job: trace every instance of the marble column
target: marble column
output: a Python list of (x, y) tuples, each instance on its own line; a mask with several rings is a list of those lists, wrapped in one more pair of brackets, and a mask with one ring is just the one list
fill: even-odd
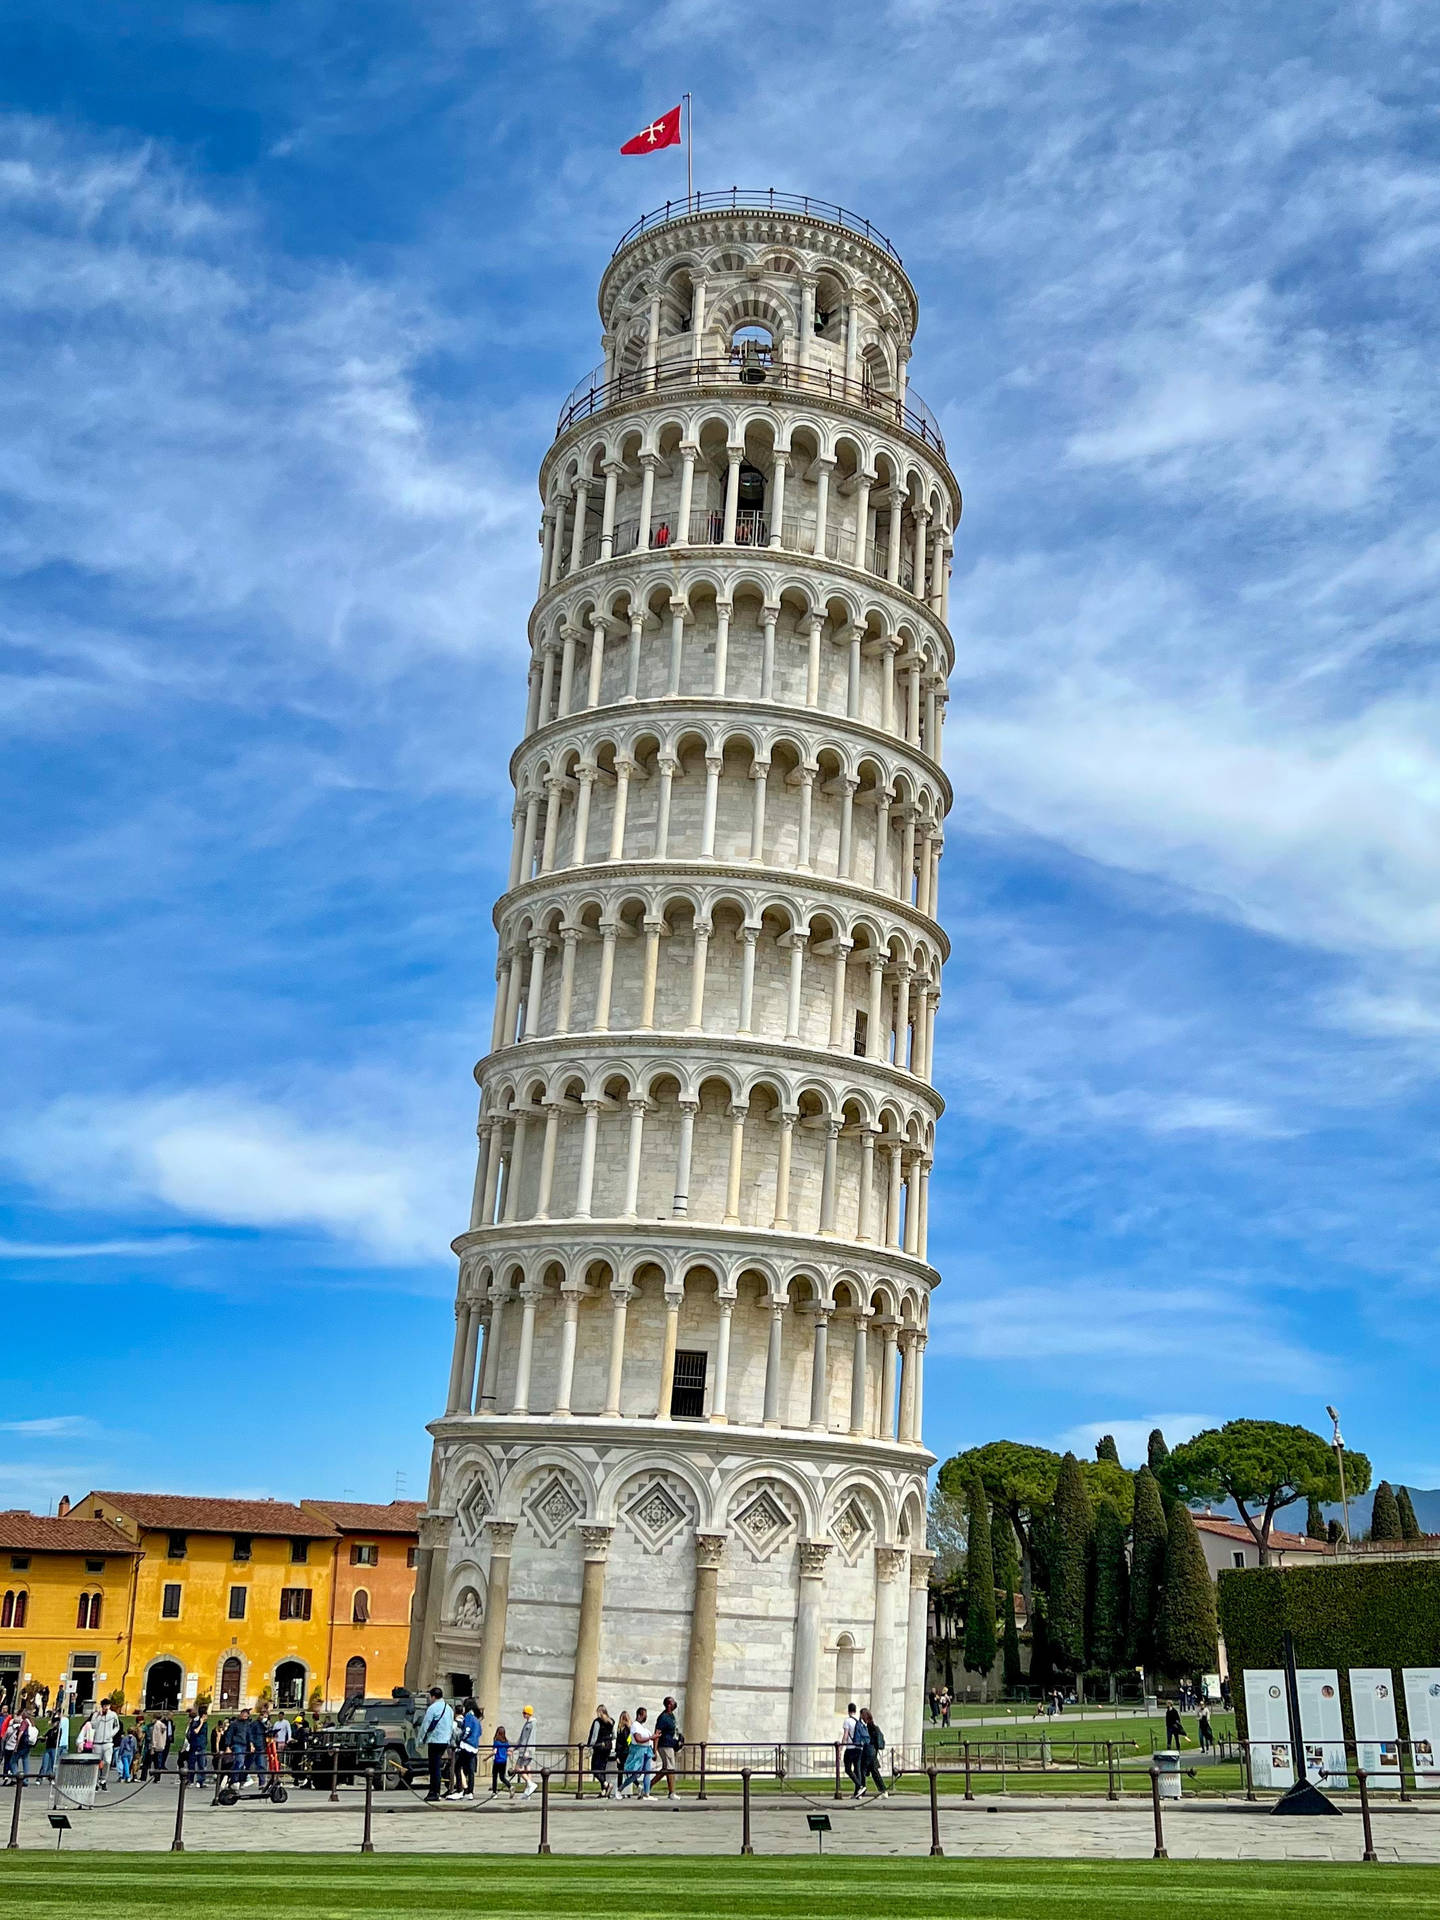
[(726, 1535), (697, 1533), (692, 1620), (682, 1724), (689, 1745), (709, 1739), (716, 1645), (718, 1581), (726, 1546)]
[(578, 1746), (586, 1737), (597, 1705), (600, 1644), (607, 1556), (613, 1529), (608, 1526), (583, 1525), (580, 1530), (584, 1560), (568, 1736), (572, 1748)]
[(517, 1525), (492, 1519), (487, 1524), (490, 1541), (490, 1558), (482, 1643), (475, 1697), (484, 1715), (487, 1728), (502, 1719), (500, 1688), (507, 1622), (512, 1548)]
[(797, 1744), (810, 1744), (818, 1741), (820, 1652), (824, 1572), (832, 1548), (829, 1543), (801, 1541), (798, 1548), (799, 1593), (795, 1630), (788, 1740)]
[(909, 1556), (909, 1593), (903, 1723), (903, 1745), (914, 1752), (906, 1756), (906, 1765), (920, 1764), (923, 1740), (927, 1645), (929, 1572), (935, 1558), (931, 1552), (912, 1551)]
[(882, 1728), (895, 1722), (896, 1691), (903, 1681), (902, 1661), (903, 1645), (897, 1645), (897, 1608), (898, 1578), (908, 1557), (903, 1549), (885, 1546), (875, 1549), (876, 1578), (871, 1677), (871, 1707)]

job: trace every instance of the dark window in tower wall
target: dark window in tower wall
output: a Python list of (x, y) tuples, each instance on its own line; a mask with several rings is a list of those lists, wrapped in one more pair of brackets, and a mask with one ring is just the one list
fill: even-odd
[(704, 1418), (704, 1408), (707, 1356), (704, 1351), (676, 1351), (670, 1411), (671, 1418)]

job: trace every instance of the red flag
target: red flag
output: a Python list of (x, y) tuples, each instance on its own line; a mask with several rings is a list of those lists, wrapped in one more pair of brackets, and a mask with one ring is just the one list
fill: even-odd
[(634, 155), (652, 152), (681, 143), (681, 105), (677, 105), (653, 122), (619, 149), (621, 155)]

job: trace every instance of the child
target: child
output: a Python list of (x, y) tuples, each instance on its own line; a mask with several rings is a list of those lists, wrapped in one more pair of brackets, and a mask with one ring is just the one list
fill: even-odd
[(492, 1758), (492, 1793), (498, 1793), (503, 1787), (513, 1792), (513, 1788), (507, 1773), (510, 1749), (506, 1729), (501, 1725), (495, 1729)]
[(115, 1755), (122, 1783), (131, 1781), (138, 1744), (135, 1734), (130, 1731), (124, 1731), (116, 1744)]

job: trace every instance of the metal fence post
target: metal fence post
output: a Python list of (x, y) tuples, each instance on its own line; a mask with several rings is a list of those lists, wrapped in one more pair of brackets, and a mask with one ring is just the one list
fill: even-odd
[(707, 1742), (702, 1740), (699, 1744), (699, 1774), (697, 1799), (702, 1802), (707, 1800), (706, 1784)]
[(1159, 1860), (1168, 1860), (1168, 1853), (1164, 1844), (1163, 1822), (1160, 1789), (1160, 1777), (1158, 1769), (1152, 1767), (1150, 1773), (1152, 1788), (1152, 1800), (1155, 1842), (1152, 1858)]
[(937, 1779), (937, 1769), (933, 1761), (928, 1767), (931, 1836), (930, 1857), (943, 1857), (943, 1848), (940, 1842)]
[(551, 1852), (548, 1830), (550, 1769), (541, 1769), (541, 1820), (539, 1842), (536, 1853), (548, 1856)]
[(1358, 1778), (1364, 1837), (1364, 1849), (1362, 1857), (1363, 1862), (1378, 1862), (1378, 1855), (1374, 1846), (1368, 1786), (1368, 1773), (1363, 1769), (1358, 1769)]
[(1107, 1770), (1107, 1800), (1114, 1801), (1119, 1799), (1118, 1783), (1115, 1764), (1114, 1745), (1113, 1741), (1106, 1741)]
[(1254, 1784), (1250, 1741), (1246, 1739), (1240, 1743), (1244, 1767), (1247, 1802), (1253, 1802), (1257, 1800)]
[(15, 1791), (9, 1835), (6, 1850), (19, 1850), (19, 1833), (21, 1816), (22, 1794), (25, 1783), (24, 1775), (17, 1775), (15, 1781)]
[(362, 1853), (372, 1853), (374, 1849), (372, 1837), (372, 1817), (374, 1774), (373, 1766), (367, 1766), (365, 1770), (364, 1785), (364, 1812), (362, 1840), (360, 1849)]
[(743, 1856), (753, 1855), (754, 1850), (751, 1840), (751, 1813), (750, 1792), (751, 1770), (747, 1767), (741, 1769), (742, 1795), (742, 1842), (740, 1851)]
[(188, 1782), (185, 1772), (181, 1770), (178, 1779), (177, 1804), (174, 1831), (170, 1850), (177, 1853), (185, 1851), (183, 1832), (185, 1801)]
[(583, 1763), (585, 1748), (583, 1743), (577, 1743), (577, 1781), (575, 1797), (579, 1799), (584, 1799), (584, 1767)]
[(963, 1751), (965, 1776), (964, 1799), (968, 1802), (974, 1799), (972, 1780), (971, 1753), (970, 1743), (967, 1739), (963, 1744)]
[(842, 1742), (835, 1742), (834, 1767), (834, 1799), (839, 1802), (842, 1798), (841, 1774), (842, 1764)]

